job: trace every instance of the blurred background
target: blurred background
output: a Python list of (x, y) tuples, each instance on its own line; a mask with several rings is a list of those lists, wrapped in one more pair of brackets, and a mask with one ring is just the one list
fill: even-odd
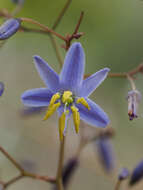
[[(40, 78), (34, 66), (32, 56), (39, 55), (46, 60), (58, 73), (60, 69), (56, 56), (48, 36), (39, 34), (19, 32), (7, 41), (0, 51), (0, 81), (3, 81), (5, 85), (5, 90), (3, 95), (0, 99), (0, 144), (18, 161), (31, 171), (44, 175), (55, 175), (57, 167), (59, 145), (58, 128), (58, 119), (56, 114), (44, 123), (42, 120), (45, 112), (30, 117), (24, 117), (21, 111), (24, 108), (21, 102), (20, 97), (25, 90), (33, 88), (44, 87), (44, 84)], [(73, 1), (56, 31), (61, 34), (72, 33), (82, 10), (85, 14), (79, 31), (86, 34), (78, 40), (82, 43), (86, 54), (86, 73), (93, 73), (105, 67), (109, 67), (112, 72), (125, 72), (135, 68), (138, 64), (142, 63), (143, 57), (143, 1), (139, 0), (121, 0), (117, 1), (111, 0), (94, 0), (81, 0)], [(115, 78), (109, 78), (92, 94), (91, 98), (104, 109), (109, 116), (111, 121), (111, 126), (116, 130), (116, 135), (113, 140), (113, 145), (115, 149), (117, 166), (116, 175), (106, 176), (97, 160), (96, 150), (95, 146), (88, 145), (82, 153), (80, 160), (80, 165), (74, 177), (69, 189), (107, 189), (113, 190), (117, 179), (116, 176), (120, 168), (126, 167), (132, 170), (139, 161), (143, 159), (143, 101), (139, 106), (139, 118), (129, 122), (127, 111), (127, 103), (126, 99), (130, 86), (129, 82), (125, 79)], [(17, 17), (27, 17), (32, 18), (50, 27), (57, 17), (66, 0), (29, 0), (25, 0), (23, 8)], [(50, 189), (51, 186), (43, 182), (36, 181), (29, 179), (23, 179), (8, 188), (13, 190), (29, 188), (34, 190), (43, 189)], [(0, 155), (0, 179), (8, 180), (17, 174), (17, 170), (8, 161), (3, 155)], [(69, 127), (66, 145), (65, 160), (75, 154), (79, 140), (79, 136), (75, 135), (71, 127)], [(0, 8), (5, 8), (12, 12), (15, 5), (9, 0), (0, 0)], [(140, 73), (135, 81), (138, 90), (143, 94), (143, 77)], [(133, 188), (137, 190), (143, 188), (143, 181)], [(60, 50), (64, 60), (65, 52), (61, 47)], [(87, 126), (87, 131), (92, 131), (93, 127)], [(58, 41), (59, 47), (63, 42), (59, 39)], [(3, 19), (0, 19), (0, 23), (2, 23)]]

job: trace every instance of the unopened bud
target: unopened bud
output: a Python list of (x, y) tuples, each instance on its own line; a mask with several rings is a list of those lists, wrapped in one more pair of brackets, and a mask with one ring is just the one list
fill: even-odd
[(128, 111), (129, 119), (132, 120), (133, 120), (133, 119), (138, 117), (137, 110), (138, 112), (138, 106), (141, 99), (141, 93), (140, 92), (136, 90), (131, 90), (133, 91), (129, 91), (128, 94), (127, 101), (128, 99)]
[(17, 32), (20, 27), (21, 21), (20, 19), (10, 18), (12, 19), (9, 19), (3, 23), (0, 27), (0, 40), (4, 40), (9, 38), (14, 34)]

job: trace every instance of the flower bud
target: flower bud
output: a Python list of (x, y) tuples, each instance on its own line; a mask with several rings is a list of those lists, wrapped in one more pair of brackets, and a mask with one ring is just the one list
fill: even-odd
[(111, 143), (109, 138), (107, 137), (98, 137), (100, 138), (96, 141), (97, 147), (99, 158), (103, 167), (104, 168), (106, 172), (110, 172), (114, 169), (115, 165), (115, 156), (113, 151), (113, 147)]
[(129, 174), (129, 172), (127, 168), (122, 168), (122, 169), (119, 174), (118, 178), (120, 181), (125, 179), (128, 178)]
[(141, 99), (141, 93), (140, 92), (136, 90), (131, 90), (133, 91), (129, 91), (128, 94), (127, 101), (128, 99), (128, 111), (129, 119), (132, 120), (133, 120), (133, 119), (138, 117), (137, 113), (138, 109), (138, 105)]
[(143, 159), (134, 169), (131, 175), (130, 181), (129, 184), (131, 186), (135, 184), (140, 181), (143, 177)]
[(0, 82), (0, 95), (1, 97), (4, 91), (4, 86), (3, 82)]
[(76, 158), (73, 158), (69, 159), (65, 166), (64, 165), (62, 177), (63, 181), (64, 188), (66, 188), (69, 183), (69, 182), (71, 178), (75, 172), (75, 171), (77, 168), (79, 164), (79, 160)]
[(0, 40), (3, 40), (7, 39), (17, 32), (20, 27), (21, 21), (20, 19), (11, 18), (11, 19), (6, 20), (0, 27)]

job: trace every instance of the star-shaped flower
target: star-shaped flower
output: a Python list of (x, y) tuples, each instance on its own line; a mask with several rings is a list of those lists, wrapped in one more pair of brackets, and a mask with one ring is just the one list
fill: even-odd
[(84, 75), (85, 57), (83, 49), (80, 43), (74, 43), (67, 52), (62, 70), (59, 76), (42, 58), (38, 56), (34, 56), (34, 60), (36, 68), (42, 79), (46, 84), (46, 88), (39, 88), (25, 91), (22, 95), (22, 101), (25, 105), (38, 107), (49, 106), (46, 114), (44, 120), (48, 119), (57, 109), (59, 116), (59, 127), (60, 139), (62, 140), (67, 126), (66, 123), (67, 120), (72, 114), (75, 128), (75, 130), (78, 134), (80, 122), (80, 119), (93, 126), (104, 127), (110, 122), (107, 115), (98, 105), (88, 98), (88, 97), (102, 82), (106, 77), (110, 69), (105, 68), (97, 72), (84, 80)]

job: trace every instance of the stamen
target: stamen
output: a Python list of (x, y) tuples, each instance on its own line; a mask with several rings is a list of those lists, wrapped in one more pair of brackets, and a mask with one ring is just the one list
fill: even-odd
[(72, 93), (71, 91), (64, 91), (62, 98), (62, 101), (64, 104), (67, 103), (69, 104), (73, 102)]
[(64, 129), (65, 129), (66, 116), (69, 112), (68, 109), (67, 111), (62, 113), (61, 117), (59, 119), (59, 133), (60, 139), (62, 142), (63, 138)]
[(56, 101), (60, 98), (60, 94), (58, 93), (57, 93), (53, 95), (50, 101), (49, 107), (53, 105), (53, 103), (54, 105)]
[(48, 110), (43, 120), (47, 120), (57, 109), (61, 104), (59, 101), (58, 103), (51, 105), (53, 106), (48, 107)]
[(90, 110), (90, 107), (87, 102), (83, 97), (79, 98), (78, 98), (76, 102), (78, 105), (80, 103), (84, 106), (89, 110)]
[(75, 130), (77, 134), (79, 131), (80, 119), (80, 115), (77, 108), (74, 106), (69, 107), (71, 108), (73, 116), (74, 126), (75, 124)]

